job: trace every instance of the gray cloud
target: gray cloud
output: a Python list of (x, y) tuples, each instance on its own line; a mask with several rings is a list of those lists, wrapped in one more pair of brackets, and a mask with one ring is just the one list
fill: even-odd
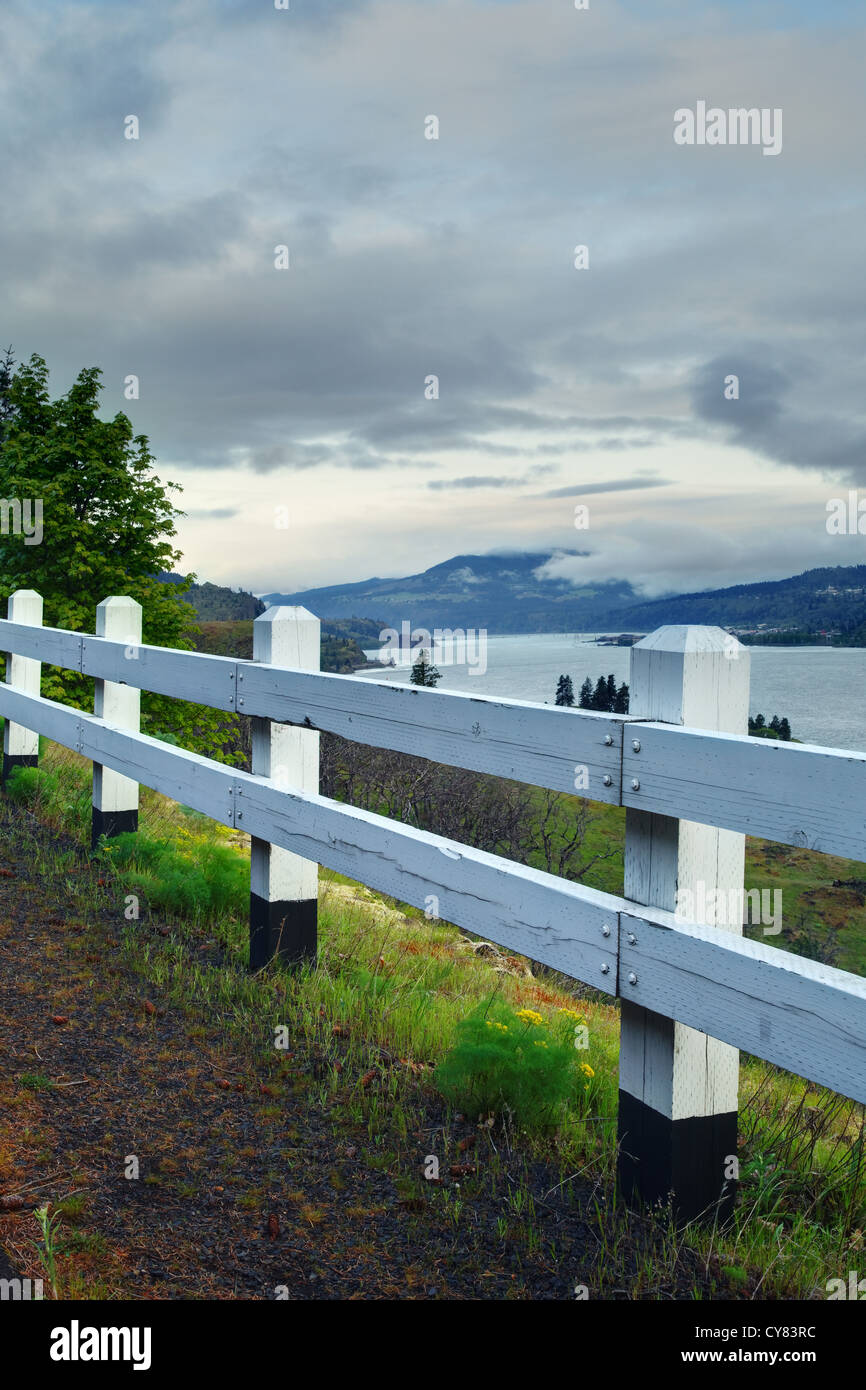
[(185, 514), (187, 518), (194, 520), (209, 520), (214, 519), (218, 520), (229, 519), (240, 515), (240, 509), (233, 507), (219, 507), (217, 508), (195, 508), (187, 510)]
[[(4, 66), (0, 178), (13, 214), (0, 220), (4, 342), (46, 355), (58, 390), (85, 364), (104, 368), (106, 414), (123, 408), (150, 438), (161, 467), (182, 466), (212, 481), (242, 468), (253, 480), (340, 467), (347, 474), (394, 470), (430, 504), (428, 472), (456, 454), (462, 479), (481, 478), (485, 460), (511, 459), (523, 479), (532, 460), (558, 462), (565, 482), (570, 458), (671, 447), (670, 478), (677, 448), (694, 445), (694, 484), (710, 447), (760, 462), (866, 482), (866, 419), (862, 403), (866, 283), (862, 275), (862, 212), (851, 187), (866, 110), (860, 33), (787, 27), (782, 62), (776, 30), (746, 21), (706, 36), (709, 8), (677, 5), (658, 14), (610, 3), (587, 16), (543, 0), (467, 4), (447, 9), (399, 0), (298, 0), (286, 14), (239, 0), (149, 0), (148, 6), (8, 0), (0, 15), (0, 46), (16, 60)], [(703, 94), (724, 104), (784, 106), (785, 150), (774, 160), (753, 149), (680, 149), (672, 143), (673, 111)], [(511, 539), (543, 540), (527, 498), (495, 521)], [(456, 515), (436, 543), (444, 551), (477, 543)], [(779, 501), (761, 501), (765, 526), (788, 503), (789, 474), (779, 471)], [(439, 142), (423, 139), (423, 118), (432, 110), (442, 120)], [(435, 504), (481, 484), (442, 481)], [(739, 373), (740, 401), (724, 402), (721, 379)], [(126, 114), (141, 117), (141, 141), (122, 139)], [(123, 400), (123, 377), (140, 375), (141, 400)], [(590, 270), (573, 270), (573, 246), (590, 246)], [(290, 246), (291, 271), (274, 270), (274, 246)], [(440, 377), (440, 399), (423, 399), (428, 374)], [(504, 475), (488, 510), (510, 503)], [(377, 564), (380, 539), (371, 527), (366, 554)], [(651, 545), (634, 562), (652, 566)]]
[(634, 477), (630, 478), (590, 483), (577, 483), (537, 494), (545, 498), (570, 497), (582, 497), (588, 495), (640, 490), (671, 485), (671, 480), (662, 478)]
[[(719, 428), (736, 443), (774, 461), (832, 474), (854, 482), (866, 482), (866, 412), (855, 407), (839, 415), (826, 413), (823, 365), (801, 350), (795, 354), (785, 347), (755, 344), (747, 351), (733, 349), (705, 364), (695, 373), (692, 385), (692, 399), (696, 415)], [(724, 382), (736, 375), (738, 398), (726, 400)]]
[(498, 488), (520, 486), (524, 480), (506, 477), (478, 476), (466, 476), (450, 479), (435, 480), (427, 483), (428, 489), (447, 491), (455, 489)]

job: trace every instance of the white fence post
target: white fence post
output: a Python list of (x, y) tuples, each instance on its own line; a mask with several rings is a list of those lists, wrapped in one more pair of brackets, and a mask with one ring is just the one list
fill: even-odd
[[(254, 836), (251, 848), (250, 968), (257, 971), (277, 956), (289, 964), (317, 958), (318, 864)], [(254, 716), (252, 720), (252, 773), (270, 778), (280, 787), (319, 792), (319, 733)], [(253, 622), (253, 659), (259, 663), (308, 671), (320, 670), (320, 620), (303, 607), (271, 606)], [(243, 688), (241, 679), (238, 691), (238, 709), (243, 713)]]
[[(39, 734), (6, 719), (4, 726), (4, 749), (2, 778), (4, 782), (15, 767), (34, 767), (38, 765)], [(7, 655), (5, 683), (29, 694), (40, 695), (41, 661), (11, 653)], [(43, 597), (33, 590), (17, 590), (8, 597), (7, 617), (9, 621), (41, 627), (43, 623)]]
[[(739, 1049), (640, 1006), (640, 941), (630, 939), (629, 964), (620, 972), (621, 1014), (618, 1186), (622, 1197), (651, 1205), (672, 1198), (680, 1225), (705, 1213), (727, 1215), (736, 1192)], [(678, 912), (684, 919), (742, 933), (745, 835), (629, 807), (626, 822), (624, 897), (634, 902)], [(734, 734), (747, 733), (749, 690), (749, 652), (720, 628), (665, 625), (632, 648), (629, 713), (645, 719)], [(636, 774), (629, 775), (629, 799), (640, 801), (640, 724), (626, 724), (623, 738)]]
[[(92, 823), (91, 845), (95, 849), (102, 835), (109, 837), (138, 829), (139, 783), (99, 764), (93, 764)], [(102, 601), (97, 607), (95, 636), (126, 644), (125, 656), (130, 662), (138, 660), (142, 634), (142, 609), (138, 602), (128, 596), (112, 596)], [(140, 728), (140, 689), (131, 685), (98, 679), (95, 683), (94, 714), (113, 726), (138, 732)]]

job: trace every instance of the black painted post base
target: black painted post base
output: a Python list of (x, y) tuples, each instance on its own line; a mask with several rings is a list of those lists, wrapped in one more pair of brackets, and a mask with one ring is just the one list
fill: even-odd
[(671, 1120), (621, 1089), (619, 1093), (617, 1186), (620, 1199), (631, 1204), (651, 1207), (671, 1201), (678, 1227), (694, 1220), (723, 1223), (733, 1210), (737, 1185), (736, 1180), (725, 1175), (736, 1168), (738, 1112)]
[(138, 821), (139, 813), (137, 809), (127, 810), (105, 811), (92, 807), (91, 851), (96, 849), (101, 836), (111, 837), (127, 832), (136, 832), (138, 828)]
[(257, 972), (275, 958), (288, 965), (299, 965), (305, 962), (315, 962), (317, 955), (317, 900), (268, 902), (257, 895), (250, 893), (250, 969)]
[(19, 767), (38, 767), (38, 755), (17, 755), (4, 753), (3, 757), (2, 772), (2, 782), (5, 783), (12, 771)]

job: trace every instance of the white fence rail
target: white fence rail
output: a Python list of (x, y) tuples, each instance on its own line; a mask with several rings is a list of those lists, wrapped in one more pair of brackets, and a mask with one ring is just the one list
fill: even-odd
[[(0, 649), (88, 675), (196, 703), (332, 733), (370, 745), (573, 794), (579, 769), (585, 769), (584, 795), (599, 802), (623, 805), (727, 828), (783, 843), (866, 861), (866, 754), (764, 740), (612, 714), (572, 710), (570, 727), (563, 729), (563, 711), (543, 704), (402, 686), (359, 677), (293, 670), (229, 658), (140, 644), (131, 658), (128, 643), (0, 620)], [(641, 723), (640, 753), (624, 735), (635, 722)]]
[[(641, 718), (466, 696), (122, 642), (0, 620), (0, 650), (105, 680), (628, 807), (627, 892), (632, 898), (603, 893), (307, 791), (297, 766), (287, 785), (285, 777), (247, 774), (16, 687), (12, 663), (0, 688), (0, 715), (8, 722), (80, 752), (88, 760), (246, 832), (255, 842), (333, 869), (623, 1000), (620, 1135), (625, 1158), (620, 1163), (625, 1194), (649, 1199), (673, 1191), (684, 1220), (706, 1209), (708, 1201), (730, 1205), (734, 1187), (729, 1160), (736, 1154), (736, 1048), (740, 1048), (851, 1098), (866, 1103), (866, 980), (700, 922), (684, 923), (672, 912), (671, 885), (698, 881), (700, 863), (734, 866), (724, 871), (741, 885), (743, 832), (866, 860), (866, 755), (775, 743)], [(706, 703), (707, 682), (727, 681), (730, 722), (740, 722), (748, 692), (747, 652), (740, 655), (736, 689), (719, 663), (715, 629), (664, 629), (633, 650), (633, 696), (640, 707), (641, 674), (662, 656), (677, 688), (674, 718)], [(250, 957), (255, 965), (279, 952), (289, 958), (307, 954), (316, 906), (264, 889), (270, 924)], [(307, 950), (280, 938), (288, 915), (304, 916)], [(304, 610), (269, 612), (269, 639), (278, 623), (316, 622)]]

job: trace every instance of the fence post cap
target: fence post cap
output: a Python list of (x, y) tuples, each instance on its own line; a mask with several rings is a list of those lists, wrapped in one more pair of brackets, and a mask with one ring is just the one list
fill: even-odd
[(43, 619), (43, 596), (35, 590), (29, 589), (19, 589), (9, 594), (7, 602), (7, 619), (41, 626)]
[(98, 609), (115, 608), (125, 607), (130, 609), (141, 610), (141, 604), (133, 598), (129, 596), (112, 595), (106, 598), (97, 605)]
[(271, 605), (253, 621), (257, 623), (284, 621), (307, 622), (320, 622), (318, 618), (303, 606), (283, 605)]
[(653, 650), (673, 653), (730, 652), (735, 649), (746, 650), (734, 635), (717, 626), (673, 624), (661, 626), (634, 644), (633, 650)]

